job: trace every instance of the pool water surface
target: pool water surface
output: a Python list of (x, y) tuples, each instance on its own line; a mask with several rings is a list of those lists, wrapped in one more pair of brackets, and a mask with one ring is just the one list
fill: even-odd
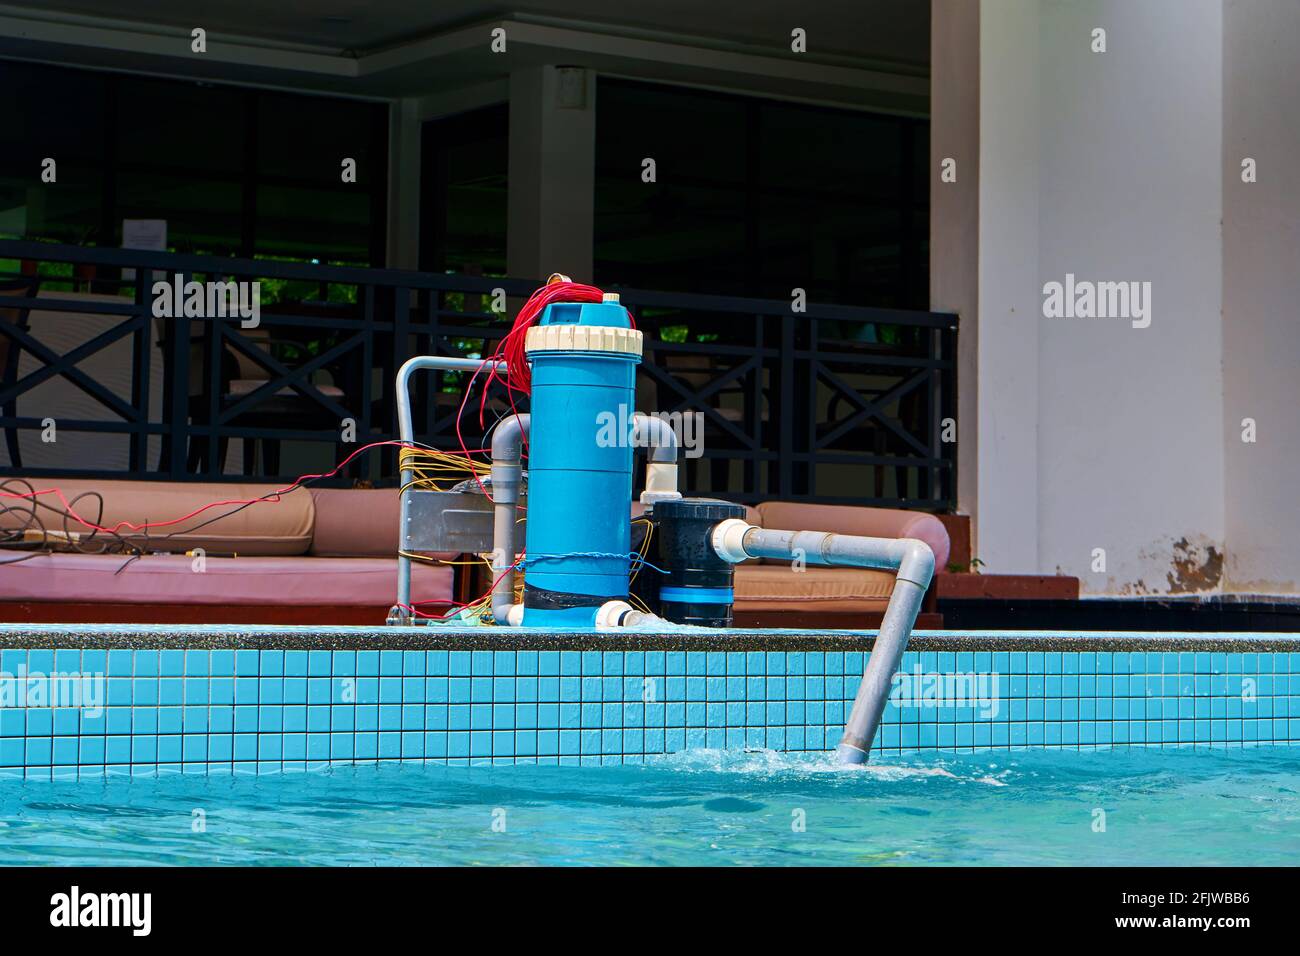
[(830, 755), (734, 750), (693, 751), (622, 766), (448, 766), (403, 764), (338, 767), (305, 773), (118, 777), (76, 781), (5, 781), (0, 787), (0, 865), (58, 864), (105, 865), (965, 865), (1294, 865), (1300, 861), (1300, 747), (1251, 747), (1227, 749), (1015, 750), (887, 756), (864, 768), (841, 768)]

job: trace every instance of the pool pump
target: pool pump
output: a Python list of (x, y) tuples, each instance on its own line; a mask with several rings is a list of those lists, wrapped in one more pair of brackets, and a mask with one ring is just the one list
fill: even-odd
[[(531, 373), (531, 411), (507, 415), (491, 430), (491, 474), (446, 491), (423, 489), (403, 460), (398, 597), (389, 622), (411, 623), (410, 554), (423, 551), (492, 553), (491, 615), (497, 624), (556, 630), (614, 630), (648, 623), (629, 597), (629, 577), (642, 558), (633, 552), (630, 513), (635, 448), (647, 448), (646, 482), (640, 499), (658, 532), (660, 547), (653, 569), (659, 615), (672, 624), (727, 628), (732, 624), (734, 564), (753, 559), (896, 571), (896, 581), (838, 750), (844, 762), (864, 762), (935, 565), (932, 551), (921, 541), (761, 528), (746, 523), (744, 506), (720, 500), (682, 497), (677, 482), (678, 439), (666, 419), (635, 413), (635, 379), (645, 340), (616, 296), (581, 287), (600, 301), (552, 301), (525, 324), (522, 355)], [(421, 356), (408, 360), (398, 372), (397, 395), (401, 439), (414, 445), (408, 379), (419, 368), (510, 375), (507, 361)], [(523, 570), (522, 601), (516, 598), (514, 575)]]
[(745, 516), (745, 507), (718, 499), (684, 498), (662, 502), (655, 507), (654, 514), (659, 540), (659, 565), (661, 572), (658, 595), (661, 616), (674, 623), (714, 627), (730, 627), (733, 622), (732, 612), (734, 600), (734, 563), (718, 553), (712, 542), (714, 529), (726, 520), (738, 520)]

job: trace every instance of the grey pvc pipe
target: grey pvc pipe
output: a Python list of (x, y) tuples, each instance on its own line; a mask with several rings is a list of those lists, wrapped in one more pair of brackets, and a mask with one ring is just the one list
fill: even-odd
[(634, 443), (647, 449), (646, 477), (644, 490), (640, 497), (641, 503), (646, 506), (647, 514), (652, 513), (656, 502), (682, 497), (678, 488), (678, 462), (680, 443), (676, 432), (666, 419), (635, 412), (633, 420), (634, 426)]
[[(409, 389), (409, 381), (412, 374), (419, 370), (466, 371), (472, 372), (492, 368), (504, 373), (507, 367), (505, 362), (487, 363), (477, 359), (440, 356), (415, 356), (403, 363), (396, 376), (396, 391), (399, 432), (399, 439), (404, 442), (414, 442), (414, 432)], [(411, 561), (398, 553), (398, 584), (397, 604), (410, 606), (411, 590)], [(403, 492), (400, 497), (400, 528), (405, 529), (410, 522), (408, 493)], [(402, 468), (401, 473), (401, 487), (406, 488), (415, 476), (409, 468)], [(398, 551), (402, 550), (403, 535), (399, 529)]]
[[(514, 575), (506, 572), (514, 563), (516, 554), (515, 531), (522, 473), (521, 456), (523, 438), (529, 431), (531, 420), (529, 414), (518, 414), (502, 421), (494, 429), (491, 443), (492, 465), (492, 496), (494, 501), (493, 584), (491, 603), (494, 620), (499, 624), (506, 624), (514, 601)], [(638, 412), (634, 418), (636, 441), (650, 444), (649, 453), (651, 462), (675, 464), (677, 460), (677, 436), (667, 422)]]
[(668, 422), (658, 417), (638, 412), (633, 415), (635, 441), (638, 446), (646, 445), (648, 462), (676, 464), (679, 456), (679, 441), (676, 433)]
[(493, 431), (491, 446), (492, 461), (491, 472), (492, 497), (494, 502), (494, 529), (492, 562), (493, 584), (491, 603), (494, 620), (500, 624), (506, 624), (514, 596), (514, 575), (507, 570), (515, 563), (517, 550), (515, 546), (515, 531), (522, 472), (521, 453), (523, 438), (530, 428), (530, 414), (517, 414), (500, 422)]
[[(749, 527), (736, 537), (747, 557), (792, 560), (798, 555), (811, 565), (860, 567), (897, 571), (896, 581), (837, 750), (841, 763), (866, 763), (891, 687), (934, 570), (934, 554), (927, 544), (915, 539), (887, 539), (818, 532), (792, 532)], [(724, 559), (733, 561), (741, 556), (734, 550), (717, 547), (715, 534), (715, 548)]]

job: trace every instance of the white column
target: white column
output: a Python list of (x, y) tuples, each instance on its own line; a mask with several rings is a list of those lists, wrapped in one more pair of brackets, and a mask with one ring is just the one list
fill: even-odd
[(980, 5), (979, 96), (978, 359), (977, 484), (979, 497), (977, 555), (992, 573), (1033, 573), (1039, 569), (1038, 540), (1039, 475), (1038, 442), (1040, 283), (1038, 278), (1039, 4), (1036, 0), (998, 0)]
[[(1220, 0), (1080, 0), (1066, 4), (1021, 0), (981, 3), (978, 407), (978, 555), (992, 572), (1059, 572), (1079, 576), (1085, 593), (1134, 594), (1215, 590), (1220, 583), (1225, 542), (1223, 415), (1222, 234), (1223, 12)], [(1045, 317), (1045, 283), (1067, 284), (1069, 275), (1079, 282), (1136, 283), (1150, 291), (1148, 328), (1134, 328), (1133, 317)], [(1104, 550), (1105, 571), (1093, 571), (1095, 550)]]
[(510, 76), (509, 178), (507, 251), (508, 271), (512, 277), (542, 279), (552, 272), (562, 272), (579, 281), (592, 281), (594, 210), (595, 78), (591, 71), (545, 66), (514, 70)]
[[(1300, 591), (1300, 507), (1296, 506), (1297, 466), (1300, 461), (1300, 290), (1300, 191), (1297, 187), (1300, 127), (1295, 118), (1300, 95), (1300, 5), (1293, 0), (1256, 0), (1224, 6), (1224, 268), (1223, 311), (1227, 557), (1225, 589), (1244, 592), (1295, 594)], [(1255, 442), (1243, 442), (1244, 419), (1255, 422)], [(1243, 182), (1243, 160), (1254, 159), (1254, 182)]]

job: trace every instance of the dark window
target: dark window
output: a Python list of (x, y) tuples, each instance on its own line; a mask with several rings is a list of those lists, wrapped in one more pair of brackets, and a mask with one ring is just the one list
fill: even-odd
[[(0, 86), (15, 93), (0, 129), (0, 235), (80, 244), (119, 245), (124, 218), (165, 219), (172, 251), (281, 258), (379, 266), (384, 264), (387, 175), (387, 106), (382, 104), (0, 61)], [(57, 161), (57, 183), (41, 183), (41, 161), (48, 156)], [(341, 181), (343, 158), (357, 160), (356, 184)]]
[[(595, 270), (597, 282), (669, 290), (788, 298), (793, 287), (805, 288), (811, 300), (923, 310), (928, 306), (928, 124), (924, 120), (809, 106), (601, 78), (598, 93), (595, 200)], [(647, 157), (656, 160), (656, 183), (642, 182), (642, 164)]]
[(422, 130), (420, 244), (419, 268), (424, 271), (503, 276), (506, 269), (508, 136), (509, 106), (503, 103), (424, 123)]

